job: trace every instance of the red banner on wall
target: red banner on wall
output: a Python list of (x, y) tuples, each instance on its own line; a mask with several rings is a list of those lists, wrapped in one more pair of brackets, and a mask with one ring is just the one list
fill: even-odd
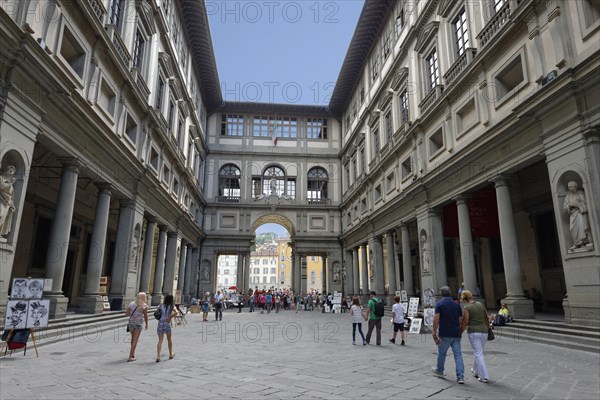
[[(472, 194), (471, 198), (467, 202), (470, 217), (471, 231), (473, 237), (492, 237), (496, 238), (500, 237), (498, 214), (495, 190), (493, 187), (487, 187)], [(458, 219), (456, 202), (444, 206), (443, 211), (444, 237), (459, 237)]]

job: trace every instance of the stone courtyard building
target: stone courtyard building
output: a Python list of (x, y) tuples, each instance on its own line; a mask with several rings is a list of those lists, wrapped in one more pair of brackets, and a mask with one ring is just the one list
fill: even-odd
[(520, 0), (449, 1), (366, 0), (328, 106), (227, 102), (222, 99), (204, 0), (1, 0), (0, 5), (0, 158), (2, 173), (0, 220), (0, 305), (5, 306), (12, 278), (25, 276), (53, 279), (44, 296), (52, 299), (52, 318), (64, 316), (68, 309), (86, 313), (101, 313), (106, 295), (112, 309), (122, 309), (140, 290), (150, 294), (155, 305), (167, 294), (180, 290), (185, 299), (216, 289), (218, 256), (237, 255), (236, 286), (249, 289), (250, 251), (256, 229), (264, 223), (279, 223), (290, 233), (290, 284), (295, 291), (307, 291), (307, 259), (322, 257), (323, 290), (357, 294), (373, 290), (390, 295), (401, 289), (413, 294), (435, 292), (446, 283), (455, 291), (463, 283), (492, 308), (505, 301), (516, 318), (534, 316), (533, 302), (524, 295), (535, 287), (541, 294), (540, 310), (561, 313), (572, 323), (600, 326), (600, 14), (598, 1)]

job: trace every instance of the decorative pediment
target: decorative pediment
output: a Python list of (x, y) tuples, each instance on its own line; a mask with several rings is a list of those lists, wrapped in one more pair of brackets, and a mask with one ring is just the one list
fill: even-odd
[(369, 126), (373, 126), (374, 125), (378, 122), (380, 115), (379, 111), (372, 111), (369, 115), (369, 117), (367, 121), (367, 125)]
[(419, 34), (415, 46), (415, 52), (419, 53), (423, 52), (425, 48), (433, 39), (437, 34), (439, 26), (439, 21), (432, 21), (424, 27), (422, 31)]
[(401, 85), (407, 80), (408, 76), (408, 71), (409, 71), (407, 67), (396, 68), (393, 79), (391, 83), (391, 88), (396, 91), (400, 90)]
[(152, 5), (148, 4), (147, 0), (136, 0), (135, 4), (136, 10), (138, 14), (140, 23), (148, 36), (154, 35), (157, 31), (155, 21), (152, 12)]
[(438, 15), (443, 16), (441, 17), (447, 18), (447, 17), (452, 9), (457, 3), (456, 0), (441, 0), (438, 7)]
[(171, 77), (174, 73), (173, 69), (171, 65), (171, 57), (165, 52), (159, 52), (158, 57), (160, 66), (161, 66), (163, 70), (167, 75), (167, 77)]
[(383, 111), (385, 111), (392, 99), (393, 92), (389, 90), (385, 90), (382, 94), (378, 102), (377, 108)]

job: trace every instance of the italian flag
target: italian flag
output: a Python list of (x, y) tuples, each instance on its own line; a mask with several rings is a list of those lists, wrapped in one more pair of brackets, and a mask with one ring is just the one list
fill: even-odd
[(278, 122), (276, 119), (274, 122), (272, 134), (272, 140), (274, 145), (276, 146), (277, 144), (278, 139), (277, 134), (277, 126)]

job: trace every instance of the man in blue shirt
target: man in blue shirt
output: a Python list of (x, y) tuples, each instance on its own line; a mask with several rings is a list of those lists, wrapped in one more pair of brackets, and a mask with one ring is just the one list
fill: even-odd
[(440, 290), (442, 297), (435, 305), (435, 312), (433, 324), (433, 339), (438, 348), (437, 366), (432, 367), (433, 374), (438, 377), (444, 377), (444, 366), (448, 348), (451, 346), (456, 366), (456, 375), (458, 384), (464, 384), (464, 365), (461, 350), (461, 337), (465, 327), (463, 324), (463, 311), (459, 305), (451, 299), (451, 292), (449, 286), (443, 286)]

